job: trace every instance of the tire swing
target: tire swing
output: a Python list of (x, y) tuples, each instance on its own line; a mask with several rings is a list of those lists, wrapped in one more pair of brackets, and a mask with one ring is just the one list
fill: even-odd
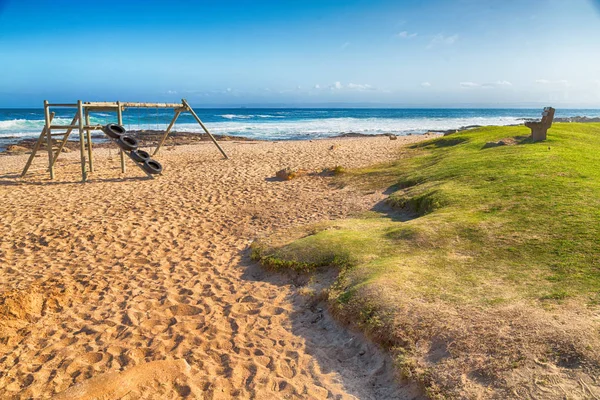
[(132, 160), (138, 164), (146, 173), (153, 175), (157, 175), (162, 173), (163, 169), (162, 165), (157, 161), (151, 158), (151, 155), (147, 152), (143, 150), (138, 150), (139, 146), (138, 140), (133, 137), (125, 134), (127, 132), (123, 126), (116, 124), (108, 124), (101, 129), (108, 136), (115, 141), (118, 146), (125, 152), (128, 152)]
[(108, 136), (113, 139), (120, 139), (126, 132), (125, 128), (123, 126), (116, 124), (108, 124), (102, 128), (103, 132)]
[(151, 159), (151, 157), (149, 153), (143, 150), (136, 150), (131, 152), (131, 157), (135, 162), (139, 163), (143, 163)]
[(125, 151), (134, 151), (138, 149), (139, 145), (138, 140), (130, 136), (126, 135), (122, 135), (117, 141), (118, 146)]
[(143, 170), (148, 173), (154, 175), (159, 174), (162, 172), (163, 168), (161, 164), (157, 161), (152, 159), (147, 159), (142, 166)]

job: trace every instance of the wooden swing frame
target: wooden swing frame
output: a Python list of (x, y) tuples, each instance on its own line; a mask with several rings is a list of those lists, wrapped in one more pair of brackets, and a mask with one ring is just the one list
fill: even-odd
[[(47, 149), (50, 179), (54, 179), (55, 175), (54, 168), (55, 164), (70, 136), (73, 131), (77, 130), (79, 134), (82, 180), (86, 182), (89, 172), (94, 172), (91, 132), (102, 129), (102, 125), (94, 125), (90, 124), (89, 114), (93, 112), (116, 112), (118, 125), (123, 125), (122, 112), (129, 108), (141, 108), (174, 109), (174, 116), (152, 154), (156, 155), (164, 144), (177, 120), (182, 113), (189, 112), (214, 143), (225, 159), (229, 159), (227, 155), (186, 100), (182, 99), (181, 103), (155, 103), (133, 102), (83, 102), (79, 99), (76, 104), (52, 104), (45, 100), (44, 107), (45, 125), (33, 148), (30, 156), (22, 172), (21, 177), (26, 175), (39, 149), (45, 141)], [(76, 114), (69, 125), (56, 125), (52, 123), (55, 113), (51, 111), (51, 107), (62, 108), (76, 108)], [(122, 173), (126, 172), (125, 154), (130, 157), (128, 152), (119, 151)], [(62, 137), (55, 151), (52, 146), (52, 137)], [(133, 163), (143, 170), (149, 178), (155, 177), (146, 172), (139, 163)], [(56, 132), (56, 130), (64, 130), (64, 132)]]

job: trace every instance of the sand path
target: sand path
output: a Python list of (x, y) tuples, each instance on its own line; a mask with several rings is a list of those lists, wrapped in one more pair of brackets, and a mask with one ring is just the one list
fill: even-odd
[[(395, 383), (390, 361), (374, 344), (336, 324), (322, 307), (309, 304), (287, 276), (267, 272), (247, 259), (249, 241), (269, 231), (346, 215), (373, 206), (382, 196), (378, 193), (364, 195), (351, 188), (332, 188), (328, 177), (303, 177), (286, 183), (270, 180), (276, 170), (287, 166), (313, 169), (338, 165), (355, 167), (389, 159), (405, 141), (372, 138), (306, 142), (224, 143), (232, 159), (223, 161), (214, 147), (207, 144), (178, 147), (159, 156), (166, 168), (164, 176), (154, 180), (141, 179), (142, 174), (131, 166), (125, 179), (120, 178), (115, 151), (98, 150), (96, 161), (97, 171), (88, 184), (79, 183), (77, 154), (67, 154), (57, 165), (57, 179), (51, 183), (41, 171), (21, 181), (13, 177), (24, 163), (24, 156), (0, 157), (0, 289), (2, 293), (0, 312), (0, 398), (46, 398), (65, 391), (62, 398), (258, 398), (356, 398), (366, 399), (419, 397), (414, 387)], [(43, 157), (35, 165), (43, 167)], [(340, 147), (330, 151), (333, 142)]]

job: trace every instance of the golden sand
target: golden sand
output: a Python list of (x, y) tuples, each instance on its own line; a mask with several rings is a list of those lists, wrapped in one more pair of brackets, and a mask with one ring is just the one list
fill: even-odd
[(424, 138), (414, 136), (392, 141), (385, 137), (294, 142), (222, 143), (232, 159), (224, 161), (212, 144), (201, 144), (165, 149), (158, 158), (166, 168), (163, 176), (150, 181), (131, 164), (127, 174), (121, 177), (116, 150), (95, 150), (96, 171), (87, 184), (80, 183), (78, 153), (63, 154), (56, 167), (57, 180), (49, 181), (44, 170), (45, 157), (36, 158), (33, 169), (38, 171), (23, 179), (16, 178), (27, 156), (0, 156), (0, 398), (102, 398), (259, 398), (413, 398), (417, 393), (412, 385), (396, 383), (389, 358), (369, 341), (337, 324), (321, 306), (308, 303), (288, 275), (269, 273), (249, 260), (248, 247), (253, 239), (274, 230), (345, 216), (369, 208), (384, 197), (382, 193), (362, 193), (356, 189), (334, 187), (328, 177), (306, 175), (284, 183), (273, 179), (276, 171), (285, 167), (312, 170), (339, 165), (349, 169), (392, 159), (402, 145)]

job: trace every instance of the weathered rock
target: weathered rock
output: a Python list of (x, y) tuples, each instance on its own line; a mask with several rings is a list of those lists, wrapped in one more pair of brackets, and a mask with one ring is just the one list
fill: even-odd
[(286, 168), (276, 172), (276, 177), (282, 180), (290, 180), (296, 177), (297, 173), (293, 170), (290, 168)]
[(14, 153), (19, 153), (28, 152), (29, 150), (29, 149), (23, 146), (15, 145), (9, 145), (6, 150), (7, 152)]
[(389, 134), (388, 136), (390, 140), (397, 140), (397, 136), (394, 134)]

